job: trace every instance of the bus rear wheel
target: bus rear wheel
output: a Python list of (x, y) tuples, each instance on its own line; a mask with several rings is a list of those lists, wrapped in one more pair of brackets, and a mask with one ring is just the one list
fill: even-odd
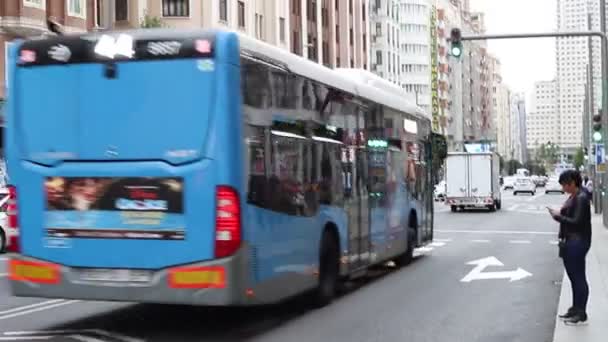
[(338, 242), (334, 234), (328, 229), (326, 229), (323, 234), (320, 247), (319, 272), (318, 286), (315, 292), (315, 298), (316, 306), (321, 307), (330, 304), (336, 295), (339, 278), (339, 260), (340, 256)]

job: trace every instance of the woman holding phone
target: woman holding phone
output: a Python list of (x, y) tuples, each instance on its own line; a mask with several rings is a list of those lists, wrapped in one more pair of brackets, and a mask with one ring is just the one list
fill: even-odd
[(560, 175), (559, 182), (563, 189), (569, 196), (560, 211), (548, 208), (551, 215), (560, 225), (559, 239), (560, 237), (560, 256), (563, 260), (566, 271), (572, 286), (573, 305), (566, 313), (559, 316), (568, 324), (581, 324), (587, 321), (587, 315), (586, 308), (589, 295), (589, 289), (586, 277), (586, 257), (591, 245), (591, 212), (589, 198), (582, 189), (582, 179), (580, 173), (574, 170), (567, 170)]

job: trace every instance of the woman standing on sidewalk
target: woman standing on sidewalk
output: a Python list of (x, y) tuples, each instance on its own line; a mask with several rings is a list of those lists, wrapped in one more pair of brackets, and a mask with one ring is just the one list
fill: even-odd
[(586, 277), (586, 257), (591, 245), (591, 212), (589, 198), (582, 189), (582, 179), (580, 173), (574, 170), (567, 170), (560, 175), (559, 182), (562, 186), (564, 191), (570, 195), (560, 211), (549, 209), (551, 215), (560, 225), (560, 256), (563, 260), (566, 271), (572, 285), (573, 299), (573, 304), (567, 313), (559, 316), (568, 324), (577, 324), (587, 322), (586, 308), (589, 295), (589, 289)]

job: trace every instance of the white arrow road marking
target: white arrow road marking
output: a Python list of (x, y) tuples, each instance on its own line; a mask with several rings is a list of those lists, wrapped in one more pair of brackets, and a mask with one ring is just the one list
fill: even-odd
[(521, 268), (514, 271), (486, 272), (481, 272), (486, 268), (490, 266), (504, 266), (504, 264), (495, 257), (492, 256), (476, 260), (467, 263), (467, 265), (476, 265), (465, 277), (461, 279), (461, 282), (470, 282), (474, 280), (501, 279), (510, 279), (511, 282), (523, 279), (533, 275)]

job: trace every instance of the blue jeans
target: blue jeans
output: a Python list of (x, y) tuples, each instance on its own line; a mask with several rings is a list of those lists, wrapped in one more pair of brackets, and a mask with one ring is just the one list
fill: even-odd
[(586, 256), (590, 248), (590, 241), (582, 239), (572, 239), (566, 241), (563, 259), (564, 265), (572, 286), (573, 302), (573, 308), (579, 313), (585, 313), (589, 295), (589, 289), (586, 277)]

